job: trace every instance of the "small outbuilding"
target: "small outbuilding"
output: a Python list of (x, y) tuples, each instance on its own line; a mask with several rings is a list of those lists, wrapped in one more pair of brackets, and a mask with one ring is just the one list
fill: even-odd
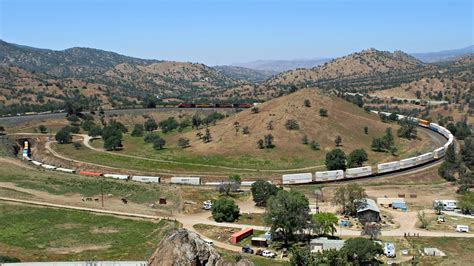
[(315, 253), (320, 251), (333, 249), (338, 250), (339, 250), (344, 246), (345, 240), (333, 239), (329, 239), (325, 237), (319, 237), (321, 238), (316, 238), (311, 240), (310, 243), (310, 249), (311, 253)]
[(357, 211), (357, 217), (361, 223), (374, 222), (379, 222), (380, 220), (380, 211), (375, 201), (371, 199), (364, 199), (366, 200), (360, 202)]

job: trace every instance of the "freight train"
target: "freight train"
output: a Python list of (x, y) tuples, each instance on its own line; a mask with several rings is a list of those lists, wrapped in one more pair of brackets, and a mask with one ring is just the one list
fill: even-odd
[[(447, 142), (442, 146), (430, 152), (414, 157), (403, 159), (399, 161), (390, 162), (378, 164), (374, 167), (370, 166), (366, 166), (354, 168), (349, 168), (345, 170), (321, 171), (313, 173), (304, 173), (286, 174), (282, 176), (282, 183), (285, 185), (297, 184), (318, 183), (353, 179), (357, 178), (377, 176), (395, 172), (423, 165), (439, 159), (443, 158), (449, 146), (453, 144), (454, 138), (450, 131), (443, 127), (425, 120), (401, 115), (397, 115), (398, 120), (407, 119), (415, 123), (421, 127), (427, 128), (441, 135), (447, 139)], [(388, 116), (392, 113), (371, 111), (375, 113)]]
[(200, 104), (188, 103), (181, 103), (175, 106), (178, 108), (243, 108), (250, 108), (254, 106), (254, 104), (246, 103), (241, 103), (225, 104), (221, 104), (215, 103), (217, 104), (211, 103)]

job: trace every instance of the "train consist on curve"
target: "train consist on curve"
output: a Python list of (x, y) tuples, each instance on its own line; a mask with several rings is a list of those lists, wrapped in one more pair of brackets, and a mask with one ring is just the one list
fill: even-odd
[[(384, 174), (391, 173), (407, 169), (426, 164), (433, 161), (440, 159), (444, 156), (448, 147), (453, 144), (454, 138), (450, 131), (443, 127), (425, 120), (401, 115), (397, 115), (398, 120), (407, 119), (415, 123), (419, 126), (429, 129), (440, 134), (448, 140), (443, 146), (432, 151), (418, 156), (391, 162), (383, 163), (373, 166), (366, 166), (354, 168), (349, 168), (344, 171), (343, 170), (323, 171), (312, 173), (303, 173), (287, 174), (282, 176), (282, 182), (284, 185), (297, 184), (318, 183), (353, 179), (358, 178), (376, 176)], [(385, 112), (371, 111), (371, 112), (382, 115), (388, 116), (392, 113)]]
[(221, 104), (215, 103), (217, 104), (211, 103), (202, 104), (186, 103), (181, 103), (177, 105), (174, 107), (181, 108), (250, 108), (254, 106), (254, 104), (246, 103), (241, 103), (225, 104)]
[[(353, 168), (349, 168), (345, 170), (319, 171), (314, 173), (304, 173), (286, 174), (282, 176), (282, 184), (287, 185), (298, 184), (319, 183), (354, 179), (358, 178), (376, 176), (416, 167), (440, 159), (444, 156), (448, 146), (453, 144), (454, 138), (450, 131), (443, 127), (425, 120), (401, 115), (397, 115), (399, 119), (409, 119), (421, 127), (427, 128), (440, 134), (448, 140), (443, 146), (438, 148), (433, 151), (414, 157), (404, 159), (397, 161), (378, 164), (376, 167), (368, 166)], [(161, 178), (157, 176), (147, 176), (131, 175), (108, 173), (95, 172), (58, 167), (33, 160), (24, 151), (23, 158), (29, 161), (36, 166), (41, 167), (47, 170), (52, 170), (72, 174), (76, 174), (95, 177), (103, 177), (128, 181), (133, 181), (147, 183), (161, 183)], [(202, 177), (183, 177), (177, 176), (171, 178), (169, 183), (173, 184), (188, 185), (200, 185), (217, 186), (227, 182), (202, 182)], [(242, 181), (241, 186), (250, 186), (256, 181)], [(380, 114), (388, 116), (392, 114), (385, 112), (380, 112)], [(26, 140), (23, 148), (28, 149), (28, 143)], [(376, 110), (371, 112), (378, 113)]]

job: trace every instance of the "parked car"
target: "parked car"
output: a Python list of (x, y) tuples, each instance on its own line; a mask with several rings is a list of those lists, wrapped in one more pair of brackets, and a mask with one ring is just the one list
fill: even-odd
[(204, 239), (204, 241), (208, 246), (212, 247), (214, 245), (212, 240), (206, 239)]
[(253, 254), (254, 252), (255, 251), (251, 248), (249, 248), (251, 247), (247, 245), (243, 247), (242, 248), (242, 253), (246, 253)]
[(211, 210), (212, 206), (212, 202), (210, 200), (206, 200), (208, 201), (203, 202), (203, 204), (202, 208), (205, 210)]
[(402, 255), (408, 255), (409, 251), (408, 253), (408, 249), (402, 249), (401, 252)]
[(262, 256), (263, 250), (259, 249), (258, 249), (255, 254), (259, 256)]
[(275, 258), (276, 256), (276, 254), (268, 250), (264, 250), (262, 253), (263, 258), (264, 257), (271, 258)]

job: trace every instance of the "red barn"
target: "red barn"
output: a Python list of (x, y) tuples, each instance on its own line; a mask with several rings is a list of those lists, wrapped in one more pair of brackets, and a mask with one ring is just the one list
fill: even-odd
[(240, 231), (233, 234), (231, 236), (230, 240), (232, 244), (236, 244), (237, 243), (248, 236), (252, 235), (253, 233), (253, 229), (251, 228), (245, 228)]

